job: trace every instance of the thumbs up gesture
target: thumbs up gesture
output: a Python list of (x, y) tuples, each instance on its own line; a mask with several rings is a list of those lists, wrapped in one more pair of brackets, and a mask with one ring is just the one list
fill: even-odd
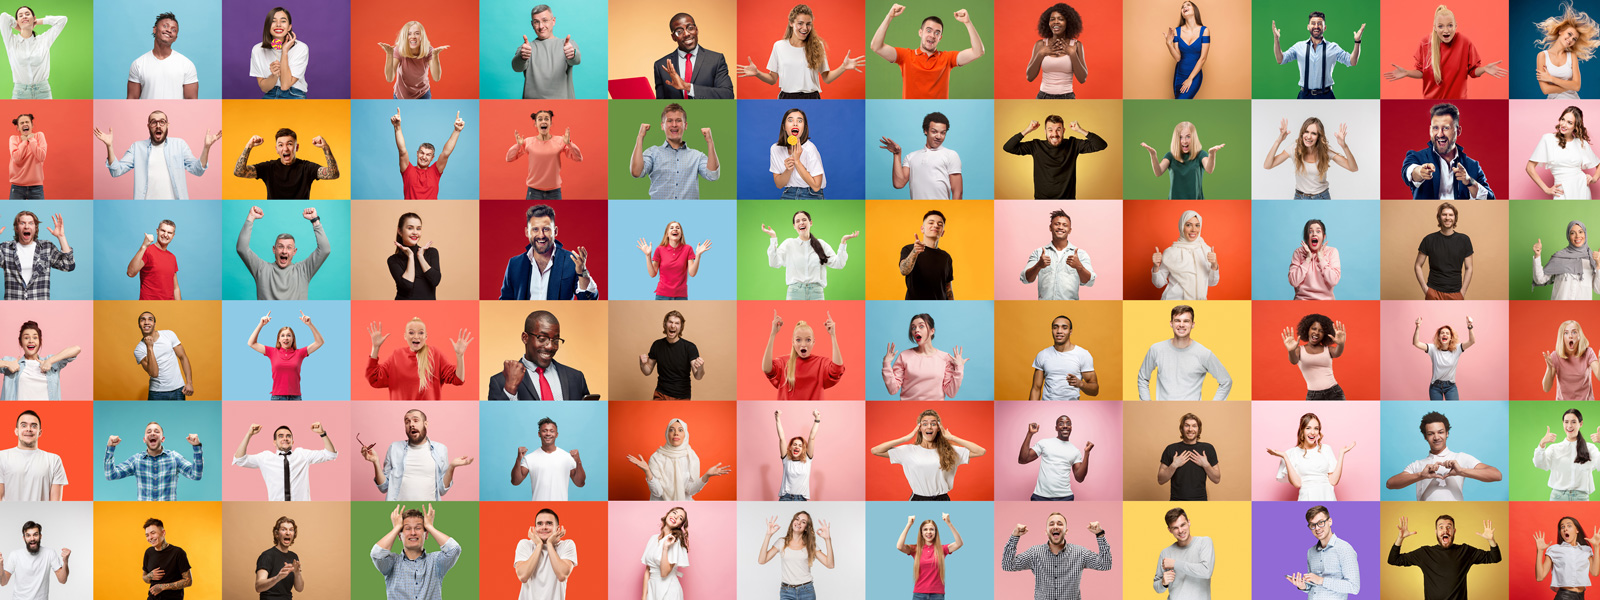
[(563, 49), (566, 59), (572, 60), (576, 57), (577, 47), (571, 40), (571, 36), (567, 35), (564, 39), (563, 44)]
[(1541, 440), (1539, 444), (1541, 448), (1548, 444), (1558, 441), (1558, 435), (1553, 432), (1549, 426), (1547, 426), (1547, 433)]
[(519, 47), (518, 52), (519, 57), (523, 60), (528, 60), (531, 56), (532, 47), (526, 35), (523, 35), (523, 44)]
[(1158, 267), (1159, 267), (1162, 261), (1162, 253), (1159, 247), (1155, 247), (1155, 252), (1153, 255), (1153, 264)]
[(1074, 269), (1078, 269), (1082, 268), (1082, 264), (1079, 258), (1078, 250), (1074, 249), (1073, 253), (1067, 257), (1066, 264)]

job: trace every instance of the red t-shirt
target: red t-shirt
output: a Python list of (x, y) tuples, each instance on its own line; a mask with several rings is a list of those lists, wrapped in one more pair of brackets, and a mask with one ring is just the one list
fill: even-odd
[(932, 55), (924, 54), (919, 49), (897, 48), (895, 63), (902, 68), (902, 99), (949, 99), (949, 72), (956, 67), (957, 52), (939, 51)]
[(143, 258), (144, 265), (140, 271), (140, 291), (139, 300), (175, 300), (175, 275), (178, 270), (176, 259), (174, 254), (155, 245), (146, 247)]
[(1457, 33), (1450, 44), (1441, 44), (1440, 68), (1442, 72), (1441, 82), (1435, 83), (1431, 57), (1431, 37), (1424, 37), (1419, 45), (1414, 57), (1416, 69), (1422, 72), (1423, 94), (1426, 99), (1444, 99), (1467, 98), (1467, 90), (1469, 79), (1477, 76), (1476, 71), (1481, 65), (1481, 60), (1473, 43), (1461, 33)]
[(669, 245), (657, 246), (652, 255), (652, 261), (658, 263), (658, 285), (654, 294), (669, 297), (687, 297), (687, 277), (688, 261), (695, 257), (694, 248), (687, 244), (682, 244), (675, 248)]
[(402, 172), (404, 199), (438, 199), (438, 183), (442, 175), (436, 162), (425, 168), (418, 168), (413, 164), (408, 164)]
[(301, 395), (301, 366), (308, 353), (306, 347), (300, 347), (293, 350), (288, 350), (276, 347), (266, 347), (266, 357), (270, 360), (273, 383), (271, 395), (296, 396)]
[(769, 381), (777, 390), (777, 400), (823, 400), (823, 389), (834, 387), (841, 379), (844, 371), (844, 366), (835, 364), (829, 357), (813, 354), (808, 358), (797, 358), (795, 369), (796, 375), (794, 389), (789, 389), (786, 370), (789, 356), (774, 357), (771, 371), (768, 377)]
[[(914, 593), (929, 594), (945, 594), (945, 585), (940, 576), (935, 554), (935, 546), (923, 546), (917, 559), (920, 563), (917, 580), (914, 587)], [(938, 547), (945, 555), (949, 555), (949, 544)]]

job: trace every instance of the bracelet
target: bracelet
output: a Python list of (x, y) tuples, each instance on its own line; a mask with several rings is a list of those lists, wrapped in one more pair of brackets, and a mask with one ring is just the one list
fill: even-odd
[(820, 419), (816, 419), (815, 421), (814, 419), (814, 423), (819, 423), (821, 422)]
[(328, 434), (325, 432), (321, 433), (320, 436), (324, 438), (328, 437)]

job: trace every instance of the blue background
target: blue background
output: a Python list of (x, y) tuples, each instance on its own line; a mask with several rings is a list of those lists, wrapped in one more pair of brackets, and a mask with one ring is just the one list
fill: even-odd
[(509, 0), (479, 0), (480, 71), (479, 92), (482, 99), (521, 99), (525, 74), (511, 70), (511, 56), (521, 44), (521, 36), (526, 35), (530, 41), (536, 38), (529, 12), (533, 6), (542, 3), (550, 4), (556, 20), (552, 35), (563, 38), (571, 35), (583, 61), (572, 70), (576, 99), (607, 99), (608, 31), (608, 0), (589, 0), (574, 3), (534, 2), (516, 2)]
[(520, 486), (510, 486), (507, 468), (515, 459), (517, 446), (527, 446), (530, 452), (538, 450), (537, 421), (548, 416), (557, 422), (559, 435), (556, 444), (563, 450), (578, 450), (584, 462), (586, 481), (584, 488), (569, 484), (569, 501), (606, 501), (608, 491), (608, 445), (607, 412), (605, 404), (597, 402), (559, 402), (537, 403), (511, 402), (484, 402), (479, 405), (480, 436), (478, 440), (479, 462), (473, 466), (482, 466), (483, 475), (480, 479), (479, 499), (483, 501), (528, 501), (531, 496), (530, 484), (526, 481)]
[(118, 200), (100, 202), (94, 206), (98, 218), (94, 231), (94, 258), (99, 267), (94, 270), (95, 297), (99, 300), (137, 300), (139, 296), (139, 277), (126, 277), (126, 266), (146, 233), (154, 235), (161, 220), (170, 218), (178, 227), (169, 248), (178, 258), (178, 283), (185, 300), (220, 300), (221, 255), (203, 248), (217, 248), (221, 243), (219, 237), (220, 201), (150, 201)]
[(270, 361), (242, 341), (269, 310), (273, 319), (265, 326), (257, 339), (265, 347), (275, 346), (277, 330), (289, 325), (294, 329), (297, 347), (307, 347), (315, 340), (310, 330), (298, 317), (303, 310), (323, 334), (325, 344), (302, 362), (301, 389), (304, 400), (350, 400), (352, 370), (349, 365), (351, 334), (349, 302), (315, 301), (232, 301), (222, 303), (222, 332), (223, 398), (230, 400), (270, 400), (272, 385)]
[(151, 31), (157, 14), (173, 12), (179, 21), (179, 35), (172, 48), (195, 64), (199, 80), (199, 99), (216, 99), (221, 97), (221, 56), (217, 49), (221, 47), (221, 3), (214, 0), (165, 0), (158, 4), (131, 2), (126, 3), (104, 2), (95, 6), (94, 97), (98, 99), (126, 99), (129, 69), (134, 60), (152, 49), (154, 42)]
[(943, 146), (956, 151), (962, 161), (964, 198), (975, 199), (993, 198), (993, 152), (993, 100), (871, 100), (866, 103), (866, 120), (875, 126), (865, 130), (864, 148), (867, 168), (867, 199), (909, 199), (909, 185), (898, 190), (893, 188), (888, 168), (889, 152), (878, 147), (881, 137), (887, 136), (902, 147), (902, 159), (927, 143), (920, 124), (927, 113), (942, 112), (950, 122), (950, 129)]
[(166, 437), (164, 448), (178, 452), (185, 460), (192, 460), (192, 450), (185, 438), (190, 433), (198, 434), (201, 443), (203, 462), (202, 480), (195, 481), (179, 475), (177, 487), (177, 498), (181, 501), (221, 501), (222, 469), (226, 468), (234, 447), (221, 438), (221, 402), (136, 402), (102, 401), (94, 403), (94, 433), (91, 441), (97, 463), (94, 469), (94, 497), (96, 501), (132, 501), (137, 499), (137, 483), (133, 476), (112, 482), (105, 479), (101, 462), (108, 437), (115, 434), (122, 438), (114, 458), (114, 464), (119, 464), (127, 458), (145, 450), (142, 433), (149, 422), (158, 421)]
[(904, 528), (906, 516), (915, 515), (913, 528), (907, 539), (909, 544), (923, 520), (932, 518), (939, 526), (939, 541), (944, 545), (954, 540), (949, 529), (940, 519), (940, 512), (947, 512), (956, 528), (962, 532), (964, 546), (946, 557), (946, 598), (993, 598), (993, 580), (1000, 549), (994, 548), (994, 515), (992, 502), (879, 502), (865, 502), (868, 528), (865, 538), (873, 541), (867, 548), (867, 572), (877, 574), (866, 579), (866, 598), (905, 598), (913, 584), (911, 562), (916, 558), (902, 553), (892, 545)]
[(610, 219), (608, 233), (611, 282), (601, 281), (599, 285), (611, 284), (606, 297), (613, 300), (654, 300), (658, 278), (648, 278), (643, 255), (635, 245), (642, 236), (654, 249), (669, 222), (678, 221), (683, 225), (686, 243), (696, 246), (706, 238), (713, 241), (711, 262), (702, 261), (696, 276), (687, 279), (690, 300), (736, 300), (736, 200), (683, 200), (668, 202), (611, 200), (609, 207)]
[[(1306, 526), (1305, 512), (1318, 502), (1253, 502), (1252, 507), (1252, 585), (1257, 594), (1266, 597), (1298, 597), (1299, 594), (1285, 578), (1289, 574), (1308, 572), (1307, 550), (1319, 542)], [(1392, 525), (1379, 522), (1379, 502), (1342, 501), (1322, 504), (1328, 508), (1328, 515), (1337, 538), (1348, 543), (1356, 550), (1357, 562), (1368, 590), (1379, 589), (1380, 557), (1387, 555), (1374, 550), (1392, 544)]]
[(439, 182), (438, 199), (478, 199), (479, 179), (478, 134), (479, 130), (478, 101), (472, 100), (392, 100), (351, 100), (351, 191), (353, 199), (403, 199), (404, 194), (392, 124), (389, 120), (399, 107), (410, 161), (415, 166), (417, 148), (425, 142), (434, 144), (436, 159), (442, 153), (458, 110), (465, 124)]
[(1341, 280), (1334, 288), (1334, 296), (1340, 300), (1379, 300), (1381, 278), (1379, 229), (1373, 225), (1380, 222), (1380, 203), (1375, 200), (1257, 200), (1252, 202), (1252, 299), (1257, 300), (1294, 300), (1294, 289), (1288, 284), (1288, 272), (1293, 251), (1302, 243), (1301, 235), (1306, 220), (1319, 219), (1324, 223), (1328, 245), (1338, 250), (1341, 266)]
[[(1510, 70), (1508, 86), (1510, 99), (1546, 99), (1546, 94), (1542, 92), (1534, 76), (1536, 67), (1543, 64), (1536, 59), (1540, 49), (1533, 44), (1543, 36), (1534, 24), (1550, 17), (1559, 17), (1562, 13), (1559, 5), (1566, 0), (1517, 0), (1509, 3), (1509, 23), (1514, 24), (1509, 29), (1510, 56), (1498, 66)], [(1582, 75), (1593, 75), (1596, 71), (1587, 68), (1596, 62), (1592, 59), (1588, 62), (1579, 62), (1578, 67)], [(1594, 13), (1593, 4), (1574, 3), (1576, 10)], [(1581, 97), (1593, 96), (1592, 88), (1578, 90)], [(1484, 63), (1492, 62), (1497, 58), (1484, 56)], [(1501, 29), (1496, 24), (1493, 29)]]
[(889, 396), (882, 377), (883, 353), (889, 343), (894, 342), (896, 354), (916, 347), (906, 335), (912, 316), (925, 313), (933, 317), (935, 323), (933, 343), (935, 348), (953, 354), (953, 347), (960, 345), (963, 350), (963, 357), (970, 359), (965, 366), (962, 384), (958, 395), (950, 399), (967, 400), (994, 400), (994, 386), (993, 301), (867, 301), (866, 306), (865, 352), (862, 363), (867, 400), (899, 400), (899, 395)]
[(865, 101), (852, 100), (740, 100), (738, 115), (738, 194), (741, 199), (776, 198), (783, 192), (773, 184), (770, 169), (770, 153), (784, 114), (789, 108), (801, 108), (807, 117), (811, 143), (816, 145), (823, 161), (826, 185), (823, 191), (828, 199), (864, 199), (864, 147), (858, 143), (864, 136)]
[[(1419, 429), (1421, 417), (1429, 411), (1439, 411), (1450, 420), (1450, 438), (1447, 444), (1448, 450), (1469, 454), (1480, 461), (1500, 469), (1503, 475), (1510, 475), (1507, 425), (1509, 405), (1504, 401), (1444, 402), (1408, 401), (1385, 401), (1381, 409), (1381, 432), (1380, 475), (1384, 480), (1403, 471), (1411, 462), (1427, 457), (1429, 448)], [(1463, 487), (1465, 499), (1471, 501), (1506, 501), (1510, 498), (1507, 480), (1503, 477), (1500, 482), (1488, 483), (1467, 479)], [(1414, 484), (1396, 491), (1382, 487), (1380, 499), (1384, 501), (1416, 501)]]
[(292, 262), (298, 263), (308, 258), (315, 251), (316, 243), (311, 224), (302, 215), (304, 208), (316, 208), (332, 248), (331, 253), (313, 278), (308, 291), (308, 300), (350, 300), (350, 205), (348, 201), (324, 200), (289, 200), (273, 201), (223, 201), (219, 231), (224, 300), (256, 300), (256, 284), (235, 249), (238, 235), (252, 206), (259, 206), (266, 215), (257, 220), (252, 231), (251, 250), (264, 260), (271, 262), (273, 246), (280, 232), (294, 235), (297, 252)]
[[(0, 223), (5, 229), (0, 235), (0, 241), (13, 241), (15, 232), (13, 222), (18, 213), (25, 210), (35, 214), (39, 222), (37, 239), (51, 242), (60, 249), (60, 241), (47, 231), (53, 224), (53, 215), (58, 213), (63, 216), (63, 228), (74, 254), (74, 270), (70, 272), (52, 269), (50, 277), (50, 298), (54, 300), (93, 300), (94, 254), (96, 245), (93, 241), (95, 231), (92, 201), (86, 200), (21, 201), (11, 200), (3, 202), (4, 208), (0, 210)], [(0, 281), (4, 281), (4, 275), (0, 273)]]

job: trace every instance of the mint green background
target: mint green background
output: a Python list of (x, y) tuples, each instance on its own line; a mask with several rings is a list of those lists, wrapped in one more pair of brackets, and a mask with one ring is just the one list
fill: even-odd
[(1251, 59), (1252, 83), (1252, 97), (1259, 99), (1293, 99), (1299, 92), (1298, 80), (1301, 62), (1278, 65), (1272, 50), (1272, 20), (1276, 20), (1282, 35), (1281, 42), (1283, 49), (1309, 37), (1309, 32), (1305, 29), (1310, 11), (1317, 10), (1325, 13), (1328, 27), (1324, 34), (1325, 39), (1335, 42), (1347, 52), (1355, 52), (1353, 35), (1364, 22), (1367, 26), (1362, 36), (1361, 56), (1355, 67), (1347, 67), (1340, 63), (1333, 70), (1334, 89), (1338, 99), (1378, 99), (1383, 65), (1380, 59), (1380, 8), (1377, 0), (1354, 0), (1338, 3), (1316, 4), (1293, 0), (1256, 0), (1252, 3), (1251, 36), (1253, 53)]
[[(994, 95), (994, 54), (996, 43), (994, 36), (995, 15), (992, 3), (963, 0), (925, 0), (912, 3), (903, 2), (907, 7), (906, 11), (892, 22), (885, 37), (885, 45), (901, 48), (917, 48), (920, 44), (919, 32), (922, 21), (929, 16), (938, 16), (943, 23), (944, 34), (938, 46), (941, 51), (962, 51), (971, 46), (966, 26), (955, 19), (954, 12), (966, 8), (984, 44), (986, 54), (975, 61), (951, 70), (949, 86), (949, 99), (992, 99)], [(870, 0), (866, 3), (863, 48), (867, 48), (866, 91), (867, 99), (902, 99), (902, 84), (899, 66), (884, 60), (871, 51), (870, 42), (895, 0)], [(1031, 30), (1025, 33), (1031, 38), (1035, 35)]]
[(1511, 501), (1548, 501), (1551, 493), (1547, 484), (1550, 472), (1534, 467), (1531, 454), (1545, 434), (1546, 426), (1563, 440), (1562, 419), (1563, 413), (1570, 408), (1576, 408), (1585, 414), (1581, 436), (1586, 442), (1600, 422), (1600, 405), (1588, 402), (1529, 401), (1510, 402), (1509, 470), (1501, 469), (1509, 483)]
[[(372, 546), (392, 528), (389, 517), (397, 503), (356, 501), (350, 503), (351, 541), (351, 600), (386, 600), (386, 592), (383, 579), (370, 558)], [(431, 502), (436, 514), (435, 523), (464, 548), (462, 554), (443, 580), (443, 598), (477, 598), (479, 590), (479, 518), (477, 502), (444, 502)], [(429, 534), (424, 543), (425, 552), (438, 552), (438, 546)], [(426, 511), (427, 503), (405, 503), (405, 508)], [(392, 550), (402, 546), (397, 542)]]
[(864, 201), (838, 201), (834, 200), (804, 201), (743, 200), (738, 203), (737, 231), (738, 235), (737, 286), (739, 300), (783, 300), (786, 294), (785, 269), (768, 267), (766, 252), (770, 239), (759, 227), (764, 223), (777, 232), (779, 242), (796, 236), (792, 226), (792, 216), (797, 210), (809, 211), (813, 221), (813, 234), (825, 241), (837, 252), (840, 238), (855, 231), (862, 231), (861, 235), (851, 240), (846, 268), (841, 270), (828, 269), (828, 285), (824, 293), (827, 300), (864, 300), (865, 270), (867, 230), (865, 224)]
[[(63, 0), (29, 6), (35, 10), (38, 17), (63, 15), (69, 19), (65, 29), (51, 48), (51, 63), (49, 81), (53, 99), (93, 99), (94, 48), (94, 33), (93, 2), (89, 0)], [(0, 98), (12, 99), (12, 80), (9, 60), (0, 61)], [(15, 15), (16, 8), (24, 3), (18, 3), (0, 7), (0, 11)], [(48, 31), (49, 27), (41, 26), (35, 29), (36, 35)]]
[[(661, 111), (671, 100), (611, 100), (608, 106), (608, 194), (611, 199), (649, 199), (649, 177), (632, 178), (629, 172), (631, 154), (640, 124), (647, 123), (652, 125), (644, 140), (644, 147), (663, 144), (666, 140), (661, 128)], [(735, 199), (737, 191), (737, 140), (735, 100), (679, 100), (686, 110), (687, 126), (684, 139), (689, 147), (705, 152), (707, 147), (699, 128), (710, 127), (718, 150), (720, 177), (717, 181), (699, 180), (700, 199)]]
[[(1541, 238), (1543, 242), (1542, 262), (1547, 262), (1552, 255), (1567, 245), (1565, 230), (1570, 220), (1582, 221), (1589, 230), (1588, 244), (1592, 250), (1600, 249), (1600, 239), (1595, 239), (1596, 227), (1600, 225), (1600, 204), (1590, 201), (1548, 200), (1510, 201), (1509, 250), (1510, 263), (1509, 274), (1509, 295), (1511, 300), (1550, 300), (1551, 286), (1532, 287), (1532, 245)], [(1595, 411), (1600, 418), (1600, 408)]]
[(1255, 166), (1250, 147), (1250, 100), (1124, 100), (1124, 142), (1121, 151), (1124, 164), (1124, 199), (1168, 199), (1171, 175), (1154, 176), (1149, 166), (1149, 157), (1141, 142), (1148, 144), (1157, 150), (1158, 160), (1169, 150), (1173, 129), (1179, 122), (1188, 121), (1194, 123), (1202, 147), (1206, 149), (1221, 144), (1228, 144), (1218, 154), (1215, 172), (1204, 175), (1203, 186), (1205, 199), (1250, 199), (1250, 173)]

